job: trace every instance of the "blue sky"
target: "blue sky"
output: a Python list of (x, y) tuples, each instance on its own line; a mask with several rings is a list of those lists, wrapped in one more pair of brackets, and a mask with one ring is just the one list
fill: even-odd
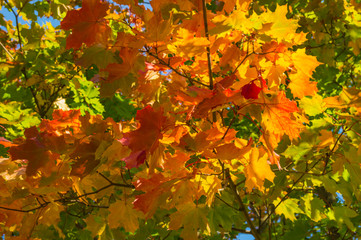
[(255, 239), (252, 235), (248, 234), (239, 234), (237, 237), (238, 240), (254, 240)]
[[(5, 20), (11, 20), (15, 26), (15, 18), (13, 13), (8, 11), (5, 7), (2, 7), (0, 10), (0, 12), (4, 17)], [(56, 20), (52, 19), (54, 18), (49, 18), (43, 17), (42, 18), (38, 18), (38, 19), (37, 23), (41, 26), (45, 24), (45, 23), (50, 21), (54, 27), (60, 25), (60, 21)], [(19, 17), (19, 22), (22, 24), (26, 24), (30, 25), (31, 23), (32, 22), (26, 21), (24, 21), (23, 18)]]

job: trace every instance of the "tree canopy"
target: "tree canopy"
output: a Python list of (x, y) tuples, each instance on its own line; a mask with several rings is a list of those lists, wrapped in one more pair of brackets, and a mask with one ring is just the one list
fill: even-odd
[[(0, 19), (0, 230), (6, 239), (213, 239), (234, 239), (241, 233), (251, 234), (256, 239), (353, 239), (361, 236), (361, 77), (361, 4), (356, 0), (154, 0), (147, 2), (140, 0), (52, 0), (42, 1), (20, 0), (1, 0)], [(4, 10), (13, 15), (13, 22), (4, 15)], [(41, 24), (39, 19), (50, 19)]]

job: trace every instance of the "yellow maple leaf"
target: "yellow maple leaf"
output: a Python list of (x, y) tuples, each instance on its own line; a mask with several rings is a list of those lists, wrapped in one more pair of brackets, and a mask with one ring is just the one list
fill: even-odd
[(253, 148), (251, 152), (249, 153), (248, 154), (249, 163), (246, 167), (246, 180), (245, 185), (250, 192), (253, 188), (257, 188), (262, 191), (263, 191), (264, 187), (263, 186), (265, 179), (267, 179), (272, 182), (275, 176), (275, 175), (272, 171), (268, 163), (267, 164), (268, 155), (263, 151), (256, 148)]
[[(285, 41), (292, 42), (293, 38), (297, 37), (293, 34), (295, 33), (297, 28), (298, 28), (298, 24), (296, 20), (291, 19), (287, 19), (286, 15), (288, 11), (286, 5), (283, 6), (278, 6), (274, 12), (269, 11), (261, 15), (261, 19), (264, 24), (263, 27), (262, 31), (264, 31), (271, 36), (277, 39), (278, 42)], [(268, 25), (271, 24), (271, 26)]]
[(207, 38), (203, 37), (194, 37), (193, 33), (189, 32), (187, 29), (181, 28), (177, 31), (177, 34), (176, 41), (172, 44), (167, 45), (168, 49), (169, 50), (177, 54), (182, 57), (192, 57), (196, 55), (202, 55), (202, 53), (204, 53), (206, 47), (210, 45), (210, 41)]
[(105, 230), (106, 226), (106, 224), (102, 218), (103, 217), (98, 216), (90, 215), (85, 221), (87, 225), (87, 229), (92, 232), (92, 236), (93, 238), (99, 235), (102, 235)]
[[(197, 182), (201, 182), (205, 193), (206, 193), (207, 198), (206, 203), (206, 205), (210, 207), (213, 202), (216, 195), (222, 188), (222, 180), (216, 175), (208, 175), (210, 176), (204, 175), (199, 175), (198, 178), (201, 179)], [(213, 172), (215, 171), (211, 171), (209, 172)]]
[(335, 141), (334, 136), (333, 138), (333, 133), (324, 129), (321, 129), (319, 135), (321, 135), (317, 138), (320, 140), (320, 143), (318, 144), (318, 148), (321, 149), (328, 146), (331, 150), (333, 148)]
[(139, 219), (143, 219), (144, 217), (143, 213), (133, 208), (132, 201), (132, 199), (126, 199), (128, 200), (123, 200), (117, 201), (111, 205), (110, 205), (109, 209), (110, 213), (108, 216), (108, 223), (110, 228), (113, 228), (122, 227), (128, 232), (135, 232), (139, 227)]
[(317, 86), (317, 82), (313, 82), (309, 81), (309, 77), (305, 74), (301, 72), (297, 72), (299, 73), (289, 75), (291, 81), (288, 86), (291, 90), (292, 93), (294, 97), (297, 97), (301, 99), (306, 96), (311, 96), (315, 95), (318, 91)]
[(293, 53), (291, 57), (294, 64), (294, 67), (298, 70), (296, 71), (304, 73), (308, 78), (311, 78), (313, 73), (313, 72), (317, 66), (321, 64), (322, 63), (318, 62), (316, 57), (315, 56), (311, 56), (306, 54), (305, 49), (298, 49), (297, 51)]

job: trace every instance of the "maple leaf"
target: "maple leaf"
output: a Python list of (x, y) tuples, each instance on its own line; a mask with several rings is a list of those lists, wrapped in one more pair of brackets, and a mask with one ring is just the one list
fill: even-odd
[(58, 109), (53, 112), (52, 116), (53, 120), (43, 119), (39, 127), (40, 127), (40, 131), (44, 132), (44, 131), (56, 133), (58, 132), (62, 132), (63, 133), (71, 128), (72, 132), (77, 134), (80, 130), (81, 123), (79, 120), (79, 118), (81, 114), (79, 110), (70, 110), (66, 111), (59, 109)]
[(191, 86), (187, 88), (186, 91), (182, 91), (178, 90), (174, 99), (181, 102), (186, 105), (196, 105), (200, 103), (202, 101), (207, 98), (211, 98), (213, 96), (213, 92), (211, 90), (197, 87), (195, 86)]
[(232, 75), (224, 77), (224, 78), (215, 84), (215, 88), (227, 88), (231, 87), (236, 79), (236, 75), (234, 74), (232, 74)]
[(241, 98), (242, 94), (240, 91), (241, 90), (223, 89), (225, 90), (218, 88), (214, 90), (213, 95), (211, 98), (207, 98), (198, 104), (194, 110), (193, 117), (197, 118), (201, 118), (207, 116), (208, 112), (212, 109), (218, 106), (219, 106), (235, 101)]
[(138, 79), (138, 90), (141, 95), (143, 103), (147, 104), (152, 101), (159, 90), (161, 86), (163, 79), (159, 73), (159, 72), (155, 70), (156, 66), (152, 64), (146, 62), (146, 70), (143, 75), (142, 73)]
[(321, 64), (322, 63), (318, 62), (316, 57), (315, 56), (311, 56), (306, 54), (305, 49), (298, 49), (297, 51), (293, 53), (291, 57), (293, 62), (296, 69), (304, 74), (309, 78), (313, 78), (312, 77), (313, 72), (317, 66)]
[(60, 218), (59, 214), (64, 210), (64, 206), (59, 203), (53, 203), (48, 206), (48, 207), (44, 209), (44, 213), (38, 220), (39, 222), (47, 225), (51, 225), (54, 223), (55, 223), (59, 222)]
[(121, 160), (125, 161), (128, 167), (136, 167), (143, 163), (146, 157), (147, 152), (153, 153), (159, 144), (159, 140), (163, 137), (162, 131), (167, 128), (166, 123), (167, 118), (163, 116), (163, 109), (156, 111), (150, 106), (148, 106), (143, 109), (138, 111), (135, 119), (139, 121), (139, 127), (135, 130), (124, 134), (122, 139), (120, 141), (123, 145), (128, 146), (132, 151), (131, 155)]
[(61, 22), (61, 28), (65, 30), (72, 30), (72, 33), (68, 36), (66, 44), (66, 49), (74, 48), (76, 49), (81, 47), (82, 43), (85, 43), (88, 47), (96, 43), (100, 43), (106, 45), (108, 38), (110, 34), (110, 28), (104, 18), (109, 7), (107, 3), (101, 2), (98, 0), (83, 0), (82, 4), (82, 8), (79, 10), (72, 10), (68, 12), (66, 16)]
[(273, 12), (269, 11), (262, 15), (261, 16), (261, 21), (264, 22), (262, 31), (266, 32), (273, 37), (277, 39), (277, 42), (282, 42), (282, 40), (290, 42), (292, 41), (294, 37), (293, 33), (295, 33), (297, 28), (298, 28), (298, 24), (296, 20), (292, 19), (289, 19), (286, 17), (288, 10), (287, 6), (283, 5), (285, 6), (277, 6), (276, 10)]
[(263, 88), (258, 87), (254, 82), (255, 81), (251, 81), (251, 82), (243, 86), (242, 89), (241, 93), (245, 98), (246, 99), (258, 99), (258, 95), (262, 89)]
[(165, 203), (167, 198), (171, 195), (171, 189), (174, 182), (178, 180), (175, 179), (171, 180), (165, 177), (159, 173), (154, 173), (151, 178), (147, 179), (143, 178), (139, 178), (134, 184), (136, 190), (144, 191), (144, 194), (137, 195), (133, 203), (135, 209), (142, 211), (145, 215), (148, 220), (161, 205)]
[(275, 136), (278, 141), (284, 134), (289, 135), (290, 139), (294, 139), (298, 137), (300, 132), (304, 125), (296, 119), (297, 118), (290, 114), (298, 111), (296, 102), (291, 101), (285, 97), (284, 92), (279, 92), (274, 95), (269, 97), (267, 95), (265, 98), (265, 108), (262, 114), (262, 126), (271, 134)]
[(180, 236), (186, 240), (199, 239), (197, 234), (199, 230), (201, 231), (207, 227), (208, 223), (207, 217), (208, 209), (202, 204), (197, 205), (193, 203), (189, 203), (180, 206), (175, 213), (171, 214), (170, 219), (171, 217), (169, 228), (173, 230), (177, 230), (183, 226), (184, 227)]
[[(250, 82), (242, 87), (241, 95), (245, 97), (245, 99), (258, 99), (258, 96), (262, 89), (267, 89), (267, 84), (266, 82), (258, 71), (254, 74), (258, 74), (257, 79), (250, 81)], [(257, 80), (258, 80), (261, 87), (258, 87), (254, 82)], [(252, 69), (254, 69), (253, 67)], [(246, 75), (247, 77), (247, 74)]]
[(210, 43), (208, 39), (204, 37), (194, 37), (194, 35), (186, 29), (181, 28), (177, 31), (177, 35), (176, 40), (173, 44), (170, 44), (167, 46), (170, 51), (178, 54), (182, 57), (186, 57), (189, 58), (200, 54), (204, 51), (205, 47), (209, 46), (211, 44)]
[[(11, 227), (17, 224), (21, 225), (21, 222), (25, 214), (26, 213), (14, 211), (2, 211), (2, 217), (5, 218), (6, 218), (5, 224), (3, 224), (7, 227)], [(11, 203), (7, 205), (7, 207), (16, 209), (20, 209), (21, 207), (21, 202), (20, 200), (16, 200)]]
[(305, 74), (301, 72), (297, 72), (296, 74), (292, 74), (290, 77), (291, 80), (288, 86), (288, 88), (290, 88), (293, 95), (301, 99), (306, 96), (311, 96), (315, 95), (318, 91), (317, 86), (317, 82), (312, 82), (310, 81), (308, 76)]
[(123, 227), (127, 232), (131, 232), (134, 233), (139, 227), (139, 219), (145, 218), (144, 217), (143, 213), (133, 208), (132, 199), (125, 199), (123, 200), (117, 201), (114, 203), (110, 205), (109, 210), (110, 214), (108, 215), (108, 219), (109, 227), (112, 228)]
[(25, 135), (26, 139), (20, 144), (16, 146), (12, 146), (9, 150), (10, 155), (12, 160), (27, 160), (28, 164), (26, 170), (27, 176), (34, 176), (37, 172), (38, 169), (44, 166), (52, 159), (57, 155), (52, 153), (46, 148), (46, 147), (36, 127), (33, 127), (25, 130)]
[[(269, 70), (266, 76), (266, 77), (268, 81), (268, 86), (270, 89), (275, 88), (273, 89), (278, 89), (280, 84), (283, 83), (285, 83), (286, 75), (283, 73), (287, 70), (287, 66), (284, 66), (284, 64), (273, 64)], [(295, 89), (294, 87), (291, 89)], [(293, 93), (296, 91), (292, 91)], [(289, 88), (291, 88), (290, 85)], [(280, 62), (279, 60), (278, 63)]]
[(144, 163), (144, 162), (146, 158), (146, 151), (144, 150), (139, 150), (141, 151), (136, 151), (131, 153), (129, 156), (122, 158), (122, 160), (126, 163), (126, 167), (129, 168), (135, 168)]
[(159, 10), (159, 12), (153, 12), (149, 10), (145, 10), (144, 13), (144, 23), (145, 27), (153, 30), (142, 33), (140, 35), (144, 35), (145, 39), (147, 39), (149, 43), (157, 43), (158, 47), (165, 40), (169, 38), (171, 35), (172, 26), (171, 22), (171, 18), (167, 19), (162, 19), (162, 14)]
[(263, 191), (264, 187), (263, 188), (264, 180), (267, 179), (272, 182), (275, 176), (275, 175), (272, 171), (268, 163), (267, 164), (268, 155), (264, 152), (260, 152), (257, 148), (253, 148), (249, 154), (249, 156), (245, 158), (249, 159), (249, 163), (246, 167), (246, 181), (245, 185), (248, 189), (248, 191), (252, 191), (253, 188), (257, 188)]
[(95, 158), (95, 153), (99, 145), (99, 143), (95, 140), (93, 140), (88, 143), (86, 142), (80, 143), (70, 155), (69, 155), (71, 159), (74, 159), (74, 164), (72, 165), (72, 169), (71, 174), (77, 176), (84, 176), (88, 174), (99, 164), (100, 160)]
[(281, 54), (287, 51), (287, 46), (283, 43), (279, 43), (275, 41), (274, 41), (267, 43), (263, 44), (262, 49), (263, 52), (266, 53), (264, 56), (267, 60), (272, 62), (275, 63), (276, 63), (277, 60), (281, 58)]
[(296, 218), (295, 214), (299, 213), (303, 213), (298, 204), (299, 200), (294, 198), (289, 198), (285, 200), (278, 206), (279, 201), (280, 202), (278, 199), (274, 201), (274, 204), (277, 205), (276, 212), (277, 213), (281, 215), (282, 213), (285, 217), (286, 218), (292, 220), (290, 221), (295, 221), (296, 219)]
[(163, 165), (164, 170), (167, 171), (175, 173), (177, 172), (185, 166), (185, 163), (189, 160), (190, 156), (190, 155), (184, 152), (180, 151), (176, 151), (172, 156), (170, 153), (166, 153), (165, 159), (165, 163)]
[(229, 143), (217, 147), (215, 148), (216, 150), (216, 157), (222, 160), (230, 160), (240, 158), (249, 150), (248, 147), (241, 148), (237, 147), (234, 143)]

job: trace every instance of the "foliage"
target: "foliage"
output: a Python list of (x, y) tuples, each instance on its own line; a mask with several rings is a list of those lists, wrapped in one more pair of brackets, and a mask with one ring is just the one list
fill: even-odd
[[(91, 0), (75, 1), (63, 0), (47, 1), (3, 0), (0, 7), (14, 15), (15, 23), (0, 14), (1, 53), (0, 88), (0, 230), (9, 239), (231, 239), (242, 233), (251, 234), (257, 239), (351, 239), (360, 237), (361, 183), (361, 88), (360, 74), (361, 24), (361, 4), (354, 0), (295, 1), (287, 0), (153, 0), (149, 3), (138, 0), (121, 0), (109, 1)], [(43, 17), (61, 21), (60, 26), (53, 26), (54, 20), (41, 25), (36, 21)]]

